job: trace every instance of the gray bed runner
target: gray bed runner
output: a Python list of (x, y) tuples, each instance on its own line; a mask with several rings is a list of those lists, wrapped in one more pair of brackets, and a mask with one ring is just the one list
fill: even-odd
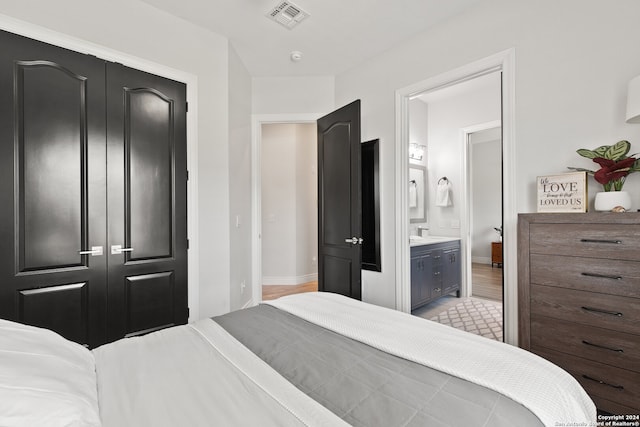
[(298, 388), (353, 426), (361, 427), (426, 426), (492, 426), (543, 426), (538, 418), (522, 405), (492, 390), (407, 360), (389, 354), (313, 324), (268, 305), (260, 305), (213, 318), (216, 322)]

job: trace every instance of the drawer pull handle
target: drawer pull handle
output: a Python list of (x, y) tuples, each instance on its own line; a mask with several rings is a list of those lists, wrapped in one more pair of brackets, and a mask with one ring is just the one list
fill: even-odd
[(621, 280), (623, 276), (612, 275), (608, 275), (596, 273), (582, 272), (581, 274), (584, 276), (599, 278), (603, 278), (617, 280)]
[(604, 385), (620, 390), (624, 390), (624, 386), (618, 385), (610, 384), (604, 381), (593, 378), (587, 375), (582, 374), (584, 375), (581, 376), (585, 379), (596, 382), (602, 385)]
[(621, 317), (623, 316), (623, 313), (619, 312), (606, 310), (590, 307), (582, 306), (582, 309), (587, 311), (599, 313), (606, 314), (614, 316)]
[(582, 343), (586, 345), (594, 347), (611, 351), (621, 353), (625, 352), (624, 351), (623, 349), (618, 349), (610, 347), (592, 343), (585, 340), (582, 340)]
[(620, 240), (614, 240), (594, 239), (581, 239), (580, 241), (584, 243), (596, 243), (615, 244), (620, 244), (623, 242)]

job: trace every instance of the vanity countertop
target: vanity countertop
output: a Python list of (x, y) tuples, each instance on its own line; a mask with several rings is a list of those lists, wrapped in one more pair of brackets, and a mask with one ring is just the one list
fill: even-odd
[(409, 241), (410, 239), (410, 247), (428, 245), (446, 242), (450, 242), (460, 240), (459, 237), (435, 236), (423, 236), (425, 237), (417, 236), (410, 236)]

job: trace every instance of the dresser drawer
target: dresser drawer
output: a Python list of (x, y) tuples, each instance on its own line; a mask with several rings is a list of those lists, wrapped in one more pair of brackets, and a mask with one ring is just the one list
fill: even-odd
[(531, 330), (536, 332), (531, 333), (531, 346), (538, 348), (547, 348), (565, 353), (577, 355), (583, 358), (633, 371), (640, 372), (640, 336), (593, 327), (542, 316), (531, 315)]
[(634, 409), (640, 410), (640, 373), (630, 371), (595, 362), (551, 350), (531, 347), (533, 352), (561, 367), (573, 375), (584, 388), (588, 394), (606, 399)]
[(553, 224), (531, 223), (529, 229), (530, 253), (566, 255), (570, 254), (575, 256), (640, 261), (640, 225), (628, 224)]
[(530, 254), (530, 280), (532, 284), (548, 285), (588, 291), (640, 298), (640, 263), (632, 261), (624, 261), (605, 259), (552, 255)]
[(601, 294), (555, 287), (531, 284), (530, 305), (531, 314), (540, 315), (617, 331), (640, 335), (640, 299)]

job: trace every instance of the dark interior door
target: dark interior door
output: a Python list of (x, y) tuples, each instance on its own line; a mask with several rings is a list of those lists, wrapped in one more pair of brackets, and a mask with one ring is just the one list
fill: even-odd
[(361, 224), (361, 192), (360, 175), (361, 171), (360, 160), (361, 151), (360, 112), (360, 101), (357, 100), (317, 120), (318, 144), (318, 226), (319, 231), (318, 266), (318, 287), (320, 291), (339, 293), (357, 299), (361, 299), (361, 249), (362, 245)]
[(188, 316), (187, 300), (186, 159), (186, 85), (116, 64), (107, 64), (107, 89), (108, 109), (107, 113), (108, 201), (108, 262), (109, 266), (108, 295), (108, 340), (135, 335), (177, 324), (186, 323)]
[[(54, 330), (67, 338), (93, 347), (105, 341), (106, 285), (106, 256), (97, 249), (104, 246), (106, 229), (105, 208), (104, 62), (95, 58), (8, 33), (0, 31), (0, 315), (5, 318)], [(95, 246), (94, 256), (82, 252), (88, 252)]]

